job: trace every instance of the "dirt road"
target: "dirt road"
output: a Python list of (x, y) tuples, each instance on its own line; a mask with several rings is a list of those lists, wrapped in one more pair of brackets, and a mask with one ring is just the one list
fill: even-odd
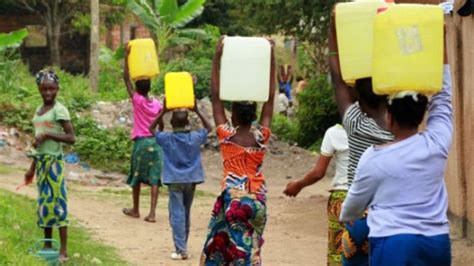
[[(205, 236), (212, 206), (216, 196), (219, 192), (219, 179), (221, 171), (219, 154), (205, 150), (203, 161), (207, 175), (206, 183), (199, 186), (192, 210), (192, 227), (189, 242), (189, 252), (192, 258), (187, 261), (172, 261), (169, 257), (173, 249), (170, 227), (168, 223), (167, 200), (166, 196), (160, 197), (158, 207), (158, 221), (154, 224), (147, 223), (140, 219), (129, 218), (121, 214), (121, 208), (129, 205), (131, 197), (127, 188), (85, 186), (69, 182), (70, 212), (77, 222), (84, 225), (91, 230), (95, 238), (118, 249), (119, 254), (133, 265), (197, 265)], [(326, 190), (329, 186), (329, 180), (326, 179), (314, 186), (303, 191), (297, 199), (284, 198), (281, 192), (288, 181), (289, 177), (298, 178), (313, 164), (314, 158), (308, 152), (296, 151), (280, 155), (269, 155), (265, 165), (265, 171), (269, 188), (268, 201), (268, 211), (269, 219), (264, 236), (266, 241), (262, 253), (264, 265), (326, 265)], [(454, 265), (474, 265), (474, 247), (464, 240), (454, 240), (453, 245)], [(0, 176), (0, 187), (13, 191), (22, 178), (22, 171), (16, 170)], [(27, 167), (24, 157), (2, 153), (0, 157), (0, 163), (12, 168)], [(28, 187), (17, 193), (35, 197), (36, 193), (33, 187)], [(149, 197), (143, 197), (141, 211), (142, 218), (146, 215)]]

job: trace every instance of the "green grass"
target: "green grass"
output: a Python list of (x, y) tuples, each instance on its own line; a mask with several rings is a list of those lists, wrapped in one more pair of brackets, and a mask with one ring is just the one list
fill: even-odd
[[(42, 261), (28, 254), (30, 247), (39, 239), (43, 238), (43, 231), (36, 226), (35, 201), (23, 196), (19, 196), (1, 189), (0, 190), (0, 261), (2, 265), (44, 265)], [(95, 261), (100, 260), (103, 265), (123, 265), (127, 263), (118, 256), (115, 249), (94, 241), (89, 233), (86, 229), (79, 225), (73, 220), (69, 230), (68, 251), (70, 259), (65, 265), (93, 265)], [(58, 234), (56, 229), (54, 235), (56, 239)]]

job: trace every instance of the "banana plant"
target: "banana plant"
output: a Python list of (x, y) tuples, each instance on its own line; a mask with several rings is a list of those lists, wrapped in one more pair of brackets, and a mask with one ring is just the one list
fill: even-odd
[(168, 47), (176, 45), (191, 45), (196, 39), (207, 38), (207, 33), (200, 29), (196, 29), (184, 28), (184, 26), (202, 13), (206, 0), (189, 0), (179, 7), (177, 0), (127, 0), (127, 6), (130, 11), (140, 18), (144, 24), (153, 34), (154, 39), (157, 43), (157, 51), (160, 56)]
[(9, 48), (15, 48), (19, 47), (22, 43), (23, 39), (27, 37), (28, 33), (27, 29), (21, 29), (16, 31), (8, 33), (0, 33), (0, 52), (2, 52)]

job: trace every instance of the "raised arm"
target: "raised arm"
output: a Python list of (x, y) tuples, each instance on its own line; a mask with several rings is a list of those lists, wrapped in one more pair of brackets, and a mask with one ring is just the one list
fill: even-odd
[(130, 98), (134, 98), (133, 97), (134, 90), (133, 85), (130, 79), (129, 69), (128, 60), (129, 55), (130, 51), (130, 48), (127, 43), (125, 52), (126, 51), (124, 60), (124, 64), (123, 77), (126, 88)]
[(163, 108), (162, 110), (155, 120), (152, 123), (149, 127), (149, 132), (154, 135), (155, 135), (155, 130), (158, 125), (158, 129), (160, 132), (164, 130), (164, 126), (163, 117), (165, 113), (169, 112), (169, 111), (166, 106), (166, 100), (165, 98), (163, 104)]
[(220, 98), (220, 66), (223, 49), (223, 41), (222, 43), (223, 38), (221, 38), (217, 45), (216, 52), (213, 59), (211, 82), (211, 93), (213, 113), (216, 127), (217, 126), (227, 123), (228, 121), (225, 114), (224, 104)]
[(275, 61), (274, 50), (274, 44), (273, 40), (269, 39), (269, 41), (271, 44), (271, 52), (270, 83), (269, 100), (263, 105), (262, 110), (260, 122), (260, 125), (270, 128), (271, 126), (272, 118), (274, 110), (275, 85), (276, 79), (276, 75), (275, 77), (276, 71)]
[(192, 108), (192, 111), (196, 112), (196, 113), (200, 119), (204, 127), (209, 132), (211, 132), (212, 128), (212, 126), (208, 119), (205, 116), (201, 110), (198, 106), (198, 104), (196, 100), (193, 110)]
[(428, 117), (426, 131), (429, 136), (437, 145), (442, 153), (447, 157), (450, 147), (452, 139), (453, 125), (452, 93), (452, 88), (450, 68), (448, 64), (448, 61), (446, 49), (446, 40), (445, 38), (444, 53), (443, 80), (442, 90), (432, 97), (431, 101), (428, 108)]
[(335, 22), (335, 16), (333, 11), (333, 13), (330, 24), (328, 41), (329, 45), (329, 57), (328, 61), (331, 77), (333, 87), (335, 94), (336, 102), (340, 116), (343, 117), (348, 107), (355, 102), (350, 89), (344, 81), (341, 74), (339, 58)]

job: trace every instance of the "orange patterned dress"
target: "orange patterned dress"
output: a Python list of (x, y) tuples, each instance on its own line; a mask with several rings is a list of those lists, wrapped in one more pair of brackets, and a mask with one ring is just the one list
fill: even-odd
[(266, 191), (265, 181), (262, 171), (262, 165), (271, 133), (269, 128), (258, 126), (252, 130), (259, 147), (243, 147), (229, 140), (236, 134), (236, 129), (229, 124), (224, 124), (217, 127), (217, 134), (220, 144), (224, 167), (224, 177), (221, 183), (222, 187), (222, 193), (217, 199), (213, 209), (208, 234), (201, 259), (201, 265), (261, 265), (260, 251), (264, 241), (262, 236), (266, 222)]

